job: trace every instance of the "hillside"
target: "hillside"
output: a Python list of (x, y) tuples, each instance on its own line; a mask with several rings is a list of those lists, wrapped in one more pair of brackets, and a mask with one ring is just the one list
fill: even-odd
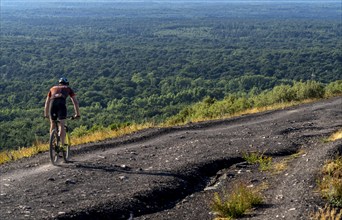
[[(136, 219), (214, 219), (209, 206), (215, 192), (222, 192), (231, 188), (234, 183), (243, 183), (253, 187), (264, 186), (262, 193), (264, 200), (263, 205), (255, 209), (244, 218), (249, 219), (309, 219), (309, 214), (325, 203), (317, 192), (317, 178), (323, 164), (326, 160), (342, 154), (342, 141), (329, 142), (323, 141), (330, 135), (342, 127), (342, 97), (330, 99), (280, 110), (272, 111), (228, 119), (198, 123), (177, 127), (149, 129), (119, 138), (73, 148), (72, 162), (67, 164), (62, 163), (58, 166), (51, 166), (47, 152), (30, 158), (5, 164), (0, 166), (1, 182), (0, 219), (127, 219), (132, 216)], [(243, 153), (258, 152), (273, 158), (272, 165), (287, 160), (285, 168), (276, 173), (259, 170), (257, 166), (244, 163)]]
[(342, 79), (341, 18), (341, 1), (201, 1), (123, 1), (109, 0), (98, 2), (90, 0), (86, 1), (53, 0), (41, 1), (28, 0), (23, 1), (1, 0), (0, 116), (0, 150), (31, 146), (33, 142), (46, 142), (48, 138), (48, 123), (42, 119), (43, 105), (48, 90), (63, 75), (69, 79), (78, 96), (83, 117), (73, 127), (86, 126), (86, 130), (95, 130), (102, 127), (117, 127), (124, 123), (160, 122), (176, 114), (184, 107), (202, 100), (206, 97), (221, 99), (232, 94), (252, 92), (256, 94), (280, 84), (291, 84), (295, 81), (315, 80), (323, 84)]

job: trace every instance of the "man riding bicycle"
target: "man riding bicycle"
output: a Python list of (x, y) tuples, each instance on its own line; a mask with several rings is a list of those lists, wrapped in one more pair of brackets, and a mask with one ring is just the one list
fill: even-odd
[(67, 115), (66, 99), (69, 95), (71, 99), (74, 106), (75, 116), (73, 117), (77, 118), (80, 117), (79, 105), (74, 92), (69, 86), (69, 81), (63, 77), (58, 80), (58, 85), (51, 87), (46, 99), (44, 111), (44, 117), (50, 117), (50, 134), (55, 127), (55, 120), (59, 119), (60, 123), (60, 129), (59, 127), (61, 141), (61, 145), (64, 146), (65, 140), (65, 121)]

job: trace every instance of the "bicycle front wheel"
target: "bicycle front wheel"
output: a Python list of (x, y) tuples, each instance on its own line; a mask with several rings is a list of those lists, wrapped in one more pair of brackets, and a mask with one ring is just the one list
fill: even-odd
[(67, 129), (66, 130), (65, 144), (67, 145), (63, 146), (64, 147), (63, 152), (63, 158), (66, 163), (67, 163), (70, 155), (70, 137)]
[(58, 160), (59, 146), (59, 139), (58, 134), (55, 128), (51, 133), (50, 135), (49, 148), (50, 158), (53, 165), (57, 165), (56, 164)]

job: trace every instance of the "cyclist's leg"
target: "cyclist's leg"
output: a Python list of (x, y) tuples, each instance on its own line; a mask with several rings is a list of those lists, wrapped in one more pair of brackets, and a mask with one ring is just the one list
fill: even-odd
[(58, 109), (53, 99), (52, 102), (50, 104), (50, 110), (49, 108), (50, 116), (50, 134), (51, 134), (53, 129), (55, 129), (55, 122), (57, 119), (57, 115)]
[(63, 146), (65, 142), (65, 133), (66, 135), (65, 128), (65, 121), (64, 119), (60, 119), (59, 128), (60, 133), (59, 136), (60, 134), (61, 145)]
[(67, 114), (67, 109), (65, 103), (61, 102), (59, 108), (58, 113), (58, 117), (60, 121), (59, 126), (60, 126), (59, 128), (61, 141), (61, 145), (64, 146), (65, 140), (65, 121)]
[(53, 129), (55, 129), (55, 124), (53, 119), (51, 117), (50, 119), (50, 135)]

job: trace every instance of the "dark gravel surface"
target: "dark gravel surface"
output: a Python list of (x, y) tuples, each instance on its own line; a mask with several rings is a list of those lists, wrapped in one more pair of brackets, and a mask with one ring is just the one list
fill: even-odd
[[(228, 191), (236, 184), (245, 184), (251, 187), (265, 186), (263, 192), (264, 204), (249, 213), (241, 219), (309, 219), (310, 213), (324, 202), (316, 192), (316, 182), (320, 169), (326, 160), (342, 152), (342, 141), (327, 142), (323, 139), (342, 127), (342, 97), (331, 99), (280, 110), (249, 115), (223, 120), (198, 123), (179, 127), (149, 129), (119, 138), (97, 143), (74, 147), (72, 151), (71, 163), (62, 163), (58, 166), (51, 166), (47, 152), (30, 158), (5, 164), (0, 166), (1, 180), (0, 219), (166, 219), (211, 219), (215, 217), (209, 208), (214, 192)], [(242, 154), (249, 152), (260, 152), (272, 157), (274, 163), (281, 161), (300, 151), (300, 155), (289, 160), (287, 168), (279, 173), (260, 171), (256, 165), (249, 165), (243, 161)]]

